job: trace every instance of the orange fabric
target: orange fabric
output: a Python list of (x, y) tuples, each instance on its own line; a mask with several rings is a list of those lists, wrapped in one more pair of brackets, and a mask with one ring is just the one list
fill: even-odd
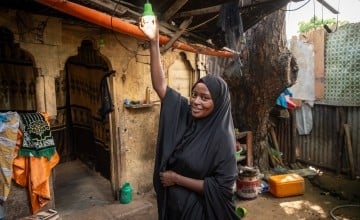
[(23, 187), (28, 187), (30, 198), (31, 205), (33, 214), (36, 213), (50, 201), (51, 193), (49, 185), (49, 180), (51, 173), (52, 169), (59, 163), (60, 157), (56, 151), (49, 161), (44, 157), (28, 157), (18, 156), (18, 151), (21, 145), (22, 137), (22, 133), (20, 129), (18, 132), (18, 137), (16, 147), (14, 152), (15, 154), (15, 158), (13, 162), (13, 180), (18, 184)]

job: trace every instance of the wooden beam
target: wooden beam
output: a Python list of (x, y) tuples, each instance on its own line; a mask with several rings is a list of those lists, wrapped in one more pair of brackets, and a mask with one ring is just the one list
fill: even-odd
[[(217, 5), (205, 8), (198, 9), (187, 11), (181, 12), (174, 15), (174, 18), (178, 18), (191, 16), (195, 16), (213, 13), (217, 13), (220, 11), (221, 7), (224, 4), (219, 4), (221, 5)], [(260, 5), (264, 3), (269, 3), (274, 1), (272, 0), (257, 0), (255, 4), (253, 0), (249, 0), (240, 2), (239, 5), (240, 8), (244, 8), (252, 6)], [(287, 0), (289, 1), (291, 0)]]
[(93, 4), (97, 6), (103, 7), (109, 10), (112, 10), (115, 14), (119, 14), (123, 15), (124, 13), (128, 12), (136, 16), (141, 16), (141, 14), (132, 10), (127, 7), (109, 0), (87, 0), (92, 4)]
[[(139, 17), (141, 16), (141, 14), (132, 10), (131, 10), (127, 7), (121, 4), (117, 4), (110, 0), (89, 0), (90, 3), (95, 5), (100, 6), (108, 10), (114, 11), (113, 15), (119, 16), (125, 14), (123, 13), (127, 12), (132, 14), (132, 16)], [(160, 27), (159, 28), (162, 33), (171, 37), (175, 36), (175, 33), (180, 29), (176, 26), (174, 26), (167, 23), (161, 20), (159, 20)], [(205, 43), (202, 43), (206, 46), (213, 46), (206, 43), (206, 39), (203, 39), (197, 35), (194, 34), (190, 32), (187, 32), (187, 35), (197, 39)], [(136, 23), (135, 19), (134, 21), (127, 21), (130, 23)], [(182, 40), (186, 42), (186, 39), (182, 39)]]
[[(34, 0), (37, 2), (44, 5), (86, 21), (118, 32), (124, 34), (143, 40), (148, 40), (147, 36), (140, 30), (138, 26), (130, 23), (118, 18), (109, 15), (100, 11), (90, 8), (68, 1), (63, 2), (58, 0)], [(222, 50), (218, 50), (206, 47), (201, 47), (195, 44), (187, 44), (183, 42), (177, 41), (173, 43), (173, 48), (190, 52), (208, 55), (213, 56), (220, 56), (229, 58), (234, 56), (234, 54), (230, 52)], [(160, 35), (159, 38), (159, 42), (162, 46), (170, 40), (168, 36)]]
[(167, 21), (183, 7), (188, 1), (189, 0), (178, 0), (170, 6), (163, 15), (163, 17), (162, 15), (163, 20)]
[(205, 14), (216, 13), (220, 11), (221, 5), (216, 5), (218, 6), (215, 6), (199, 9), (188, 11), (182, 12), (175, 15), (174, 18), (179, 18), (183, 17), (196, 16)]
[(172, 38), (168, 41), (166, 45), (165, 45), (161, 48), (161, 52), (164, 52), (170, 48), (177, 39), (181, 36), (183, 32), (185, 32), (187, 27), (191, 24), (193, 16), (188, 19), (183, 21), (181, 24), (179, 29)]

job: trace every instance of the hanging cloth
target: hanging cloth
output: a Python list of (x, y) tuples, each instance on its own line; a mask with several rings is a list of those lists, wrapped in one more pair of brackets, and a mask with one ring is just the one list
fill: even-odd
[(99, 109), (99, 113), (103, 121), (106, 119), (107, 114), (108, 114), (114, 110), (114, 105), (112, 101), (111, 94), (109, 90), (107, 79), (113, 72), (108, 73), (110, 74), (105, 75), (102, 79), (100, 84), (101, 96), (101, 108)]
[(20, 114), (21, 119), (20, 128), (23, 134), (23, 141), (20, 149), (19, 150), (19, 156), (33, 156), (38, 157), (45, 156), (48, 160), (54, 155), (55, 151), (55, 145), (53, 137), (51, 133), (50, 127), (48, 123), (45, 118), (45, 115), (47, 118), (47, 113), (41, 113), (38, 112), (34, 113), (28, 113)]
[(239, 8), (238, 1), (234, 2), (226, 3), (222, 4), (219, 14), (219, 17), (217, 22), (217, 26), (221, 28), (222, 32), (224, 33), (226, 46), (230, 49), (234, 51), (236, 55), (231, 59), (233, 59), (226, 68), (225, 75), (230, 76), (235, 75), (235, 76), (239, 75), (242, 76), (242, 72), (241, 69), (243, 66), (240, 56), (238, 53), (241, 50), (239, 42), (240, 42), (239, 38), (243, 35), (244, 31), (243, 30), (243, 22), (241, 17), (241, 13)]
[[(50, 132), (48, 132), (49, 126), (48, 115), (45, 113), (29, 113), (25, 114), (21, 114), (22, 118), (25, 122), (26, 126), (23, 125), (23, 130), (18, 128), (16, 145), (14, 153), (15, 157), (13, 163), (13, 178), (16, 183), (23, 187), (27, 187), (29, 192), (31, 206), (33, 214), (38, 212), (42, 208), (47, 205), (51, 198), (50, 179), (52, 169), (59, 163), (60, 159), (53, 143), (53, 139)], [(25, 139), (25, 129), (27, 137)]]
[(237, 44), (239, 37), (243, 35), (243, 24), (239, 7), (237, 0), (236, 2), (234, 2), (226, 3), (222, 5), (219, 13), (219, 17), (217, 22), (217, 26), (221, 28), (221, 29), (225, 34), (225, 38), (226, 44), (229, 48), (233, 50), (238, 51)]
[(0, 171), (1, 175), (0, 176), (0, 199), (3, 203), (7, 198), (10, 192), (11, 183), (12, 175), (12, 168), (14, 157), (14, 153), (17, 139), (17, 135), (19, 126), (20, 118), (17, 112), (7, 112), (5, 113), (0, 113)]
[(296, 109), (295, 111), (296, 115), (296, 124), (299, 135), (306, 135), (310, 134), (313, 126), (312, 107), (307, 103), (305, 101), (301, 106), (301, 107)]

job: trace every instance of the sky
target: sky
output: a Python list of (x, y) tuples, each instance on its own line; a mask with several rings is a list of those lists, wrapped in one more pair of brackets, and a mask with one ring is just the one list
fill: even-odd
[[(351, 23), (355, 23), (360, 22), (360, 0), (324, 0), (329, 4), (335, 9), (339, 11), (339, 14), (337, 15), (333, 13), (326, 8), (321, 5), (317, 0), (304, 0), (300, 2), (290, 2), (287, 6), (287, 10), (294, 10), (296, 11), (287, 11), (286, 16), (286, 31), (287, 39), (289, 39), (293, 36), (298, 36), (298, 23), (302, 21), (307, 22), (314, 16), (314, 7), (315, 9), (315, 16), (321, 19), (337, 18), (338, 15), (338, 21), (347, 21)], [(307, 3), (303, 8), (301, 6)], [(302, 8), (295, 10), (300, 7)]]

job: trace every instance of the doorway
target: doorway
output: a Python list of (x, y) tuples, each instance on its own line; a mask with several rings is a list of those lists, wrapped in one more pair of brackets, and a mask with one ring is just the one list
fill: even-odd
[(103, 102), (102, 99), (104, 89), (109, 90), (107, 80), (111, 72), (107, 63), (98, 50), (94, 49), (93, 44), (91, 40), (83, 40), (76, 56), (71, 57), (67, 60), (64, 70), (60, 73), (60, 77), (56, 81), (57, 117), (55, 122), (52, 126), (52, 131), (60, 158), (60, 164), (78, 159), (92, 169), (98, 172), (104, 177), (109, 180), (111, 179), (110, 170), (111, 163), (110, 156), (110, 146), (111, 140), (109, 119), (107, 114), (113, 109), (107, 109), (105, 114), (102, 106)]

